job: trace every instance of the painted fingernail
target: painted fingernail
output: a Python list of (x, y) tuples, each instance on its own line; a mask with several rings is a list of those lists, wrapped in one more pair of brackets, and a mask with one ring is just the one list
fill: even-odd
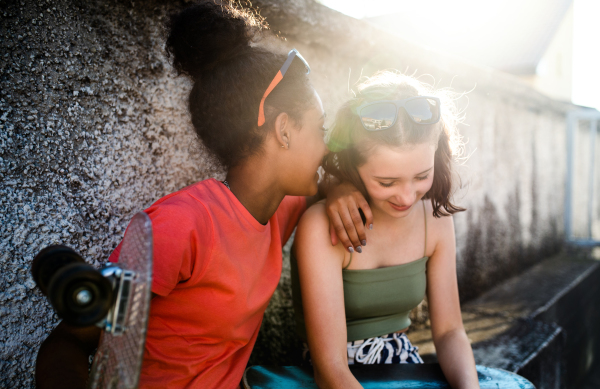
[(373, 228), (373, 224), (370, 224), (369, 226), (369, 230), (372, 230)]
[(349, 252), (352, 253), (354, 252), (354, 248), (351, 246), (349, 246), (348, 249)]
[(357, 248), (356, 246), (356, 250), (358, 253), (362, 253), (362, 248), (363, 247), (359, 246)]
[(366, 240), (361, 240), (361, 242), (362, 246), (366, 246)]

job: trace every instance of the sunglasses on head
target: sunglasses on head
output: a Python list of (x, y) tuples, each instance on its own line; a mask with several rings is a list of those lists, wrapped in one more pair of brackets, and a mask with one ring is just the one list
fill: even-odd
[(399, 109), (403, 108), (409, 117), (414, 123), (421, 124), (434, 124), (439, 122), (441, 116), (440, 111), (440, 102), (439, 98), (430, 96), (418, 96), (400, 100), (381, 100), (365, 103), (359, 106), (356, 110), (363, 126), (368, 131), (376, 131), (388, 129), (396, 123), (398, 116)]
[(258, 119), (258, 127), (262, 126), (265, 122), (264, 109), (264, 103), (267, 97), (283, 78), (286, 72), (294, 59), (295, 58), (299, 58), (304, 64), (307, 70), (306, 74), (310, 74), (310, 68), (308, 64), (304, 58), (300, 54), (296, 49), (292, 49), (288, 54), (287, 58), (283, 65), (269, 85), (264, 94), (260, 102), (259, 108)]

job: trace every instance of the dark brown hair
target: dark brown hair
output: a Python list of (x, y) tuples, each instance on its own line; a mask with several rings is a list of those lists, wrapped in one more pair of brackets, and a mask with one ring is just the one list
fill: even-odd
[(303, 113), (312, 103), (313, 89), (306, 74), (306, 68), (300, 60), (294, 60), (283, 79), (265, 100), (265, 124), (259, 127), (257, 122), (260, 101), (265, 91), (287, 58), (286, 53), (275, 53), (261, 46), (259, 42), (264, 36), (266, 27), (264, 20), (250, 10), (240, 8), (229, 1), (202, 1), (172, 16), (167, 25), (168, 33), (166, 50), (177, 72), (189, 76), (194, 84), (189, 96), (188, 105), (195, 131), (204, 144), (226, 168), (234, 166), (253, 154), (259, 153), (266, 135), (271, 128), (278, 113), (286, 112), (295, 123), (299, 123)]
[[(368, 200), (369, 196), (357, 170), (361, 166), (366, 162), (370, 152), (376, 145), (401, 146), (412, 145), (428, 142), (438, 145), (435, 154), (433, 183), (431, 188), (423, 197), (431, 200), (435, 217), (448, 216), (465, 209), (452, 204), (453, 181), (459, 178), (452, 171), (453, 160), (462, 150), (462, 142), (457, 130), (457, 113), (449, 91), (436, 91), (412, 77), (389, 71), (382, 71), (358, 85), (358, 95), (343, 105), (336, 114), (335, 122), (328, 136), (328, 144), (330, 152), (323, 161), (324, 171), (342, 181), (349, 181), (358, 188)], [(441, 100), (442, 116), (440, 122), (432, 125), (417, 124), (409, 119), (404, 110), (400, 110), (398, 120), (390, 129), (379, 131), (365, 131), (355, 110), (359, 106), (368, 101), (401, 99), (420, 95), (438, 96)]]

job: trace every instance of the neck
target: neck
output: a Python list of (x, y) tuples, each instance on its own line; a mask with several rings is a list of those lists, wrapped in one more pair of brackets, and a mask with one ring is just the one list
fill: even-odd
[(238, 165), (229, 169), (226, 178), (232, 192), (240, 202), (259, 223), (266, 224), (276, 211), (285, 196), (284, 192), (278, 185), (274, 172), (271, 172), (273, 166), (265, 162), (266, 158), (251, 158)]

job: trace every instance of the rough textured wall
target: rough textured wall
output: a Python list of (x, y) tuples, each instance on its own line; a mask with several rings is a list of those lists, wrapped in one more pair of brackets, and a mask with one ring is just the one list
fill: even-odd
[(0, 276), (0, 388), (32, 387), (34, 360), (40, 343), (57, 322), (45, 299), (35, 287), (29, 273), (30, 261), (41, 248), (54, 243), (62, 243), (73, 247), (92, 263), (98, 265), (104, 261), (119, 241), (131, 216), (165, 194), (202, 179), (219, 174), (218, 168), (211, 164), (198, 147), (185, 110), (185, 97), (189, 86), (183, 78), (175, 78), (163, 55), (162, 22), (167, 10), (180, 4), (167, 5), (157, 2), (67, 1), (1, 2), (0, 55), (0, 265), (2, 269)]
[[(131, 216), (165, 194), (196, 181), (223, 173), (196, 143), (184, 106), (189, 85), (184, 79), (175, 77), (163, 54), (162, 25), (166, 14), (185, 3), (153, 0), (142, 2), (61, 0), (32, 2), (0, 0), (0, 264), (3, 270), (0, 276), (0, 387), (32, 387), (36, 348), (58, 321), (29, 276), (29, 263), (40, 249), (55, 242), (70, 245), (96, 266), (103, 262), (118, 243)], [(460, 286), (463, 299), (473, 297), (503, 278), (521, 271), (546, 253), (558, 250), (561, 241), (565, 167), (564, 114), (568, 106), (547, 99), (513, 78), (422, 49), (307, 0), (254, 1), (275, 31), (288, 38), (287, 45), (298, 48), (311, 65), (313, 81), (331, 117), (338, 105), (348, 97), (347, 87), (361, 74), (368, 75), (381, 68), (393, 68), (432, 75), (439, 87), (452, 85), (457, 91), (474, 90), (458, 102), (466, 111), (466, 124), (460, 130), (469, 140), (470, 159), (461, 171), (468, 186), (458, 196), (469, 211), (456, 217)], [(268, 311), (252, 362), (289, 364), (298, 360), (297, 341), (293, 334), (288, 272), (284, 272), (281, 284)]]

